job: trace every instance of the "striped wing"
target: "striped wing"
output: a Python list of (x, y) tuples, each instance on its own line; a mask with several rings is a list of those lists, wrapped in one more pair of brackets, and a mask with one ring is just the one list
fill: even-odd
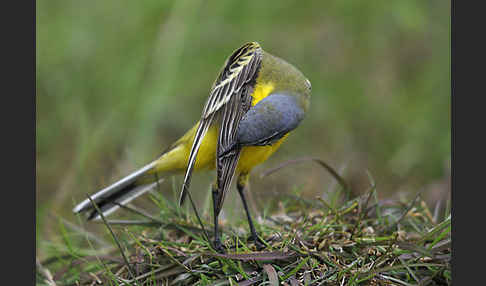
[[(218, 144), (218, 154), (221, 149), (231, 145), (234, 141), (238, 124), (243, 114), (249, 109), (251, 82), (255, 80), (259, 68), (261, 64), (262, 50), (258, 43), (252, 42), (244, 45), (235, 51), (226, 61), (218, 77), (211, 88), (210, 95), (203, 110), (201, 118), (190, 153), (179, 202), (181, 204), (183, 203), (190, 184), (191, 177), (199, 148), (206, 133), (217, 113), (222, 110), (222, 119)], [(220, 163), (218, 159), (218, 187), (219, 185)], [(232, 174), (229, 179), (231, 182)]]
[(238, 96), (234, 96), (225, 106), (219, 135), (217, 153), (217, 184), (219, 193), (216, 199), (216, 205), (215, 214), (218, 215), (222, 207), (225, 196), (231, 184), (235, 169), (239, 159), (241, 148), (235, 144), (237, 140), (237, 134), (238, 126), (244, 114), (248, 111), (251, 104), (251, 100), (252, 86), (244, 86)]

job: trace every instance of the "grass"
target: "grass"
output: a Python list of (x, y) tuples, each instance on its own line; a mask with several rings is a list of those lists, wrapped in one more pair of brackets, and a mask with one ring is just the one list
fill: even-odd
[[(52, 240), (56, 235), (48, 213), (53, 212), (69, 217), (72, 198), (85, 199), (86, 194), (151, 161), (199, 120), (209, 90), (222, 64), (230, 53), (247, 41), (258, 41), (264, 49), (294, 64), (312, 83), (311, 107), (300, 127), (293, 131), (282, 150), (276, 153), (266, 165), (271, 166), (295, 156), (311, 155), (326, 158), (335, 165), (350, 161), (347, 172), (350, 183), (364, 190), (367, 182), (362, 170), (368, 168), (380, 176), (380, 196), (399, 189), (413, 189), (450, 178), (451, 136), (451, 48), (450, 1), (432, 0), (380, 1), (380, 5), (369, 1), (307, 1), (306, 6), (299, 1), (211, 1), (177, 0), (155, 1), (88, 1), (36, 0), (36, 131), (37, 241)], [(326, 183), (328, 178), (307, 173), (305, 169), (298, 171), (305, 175), (306, 192), (318, 189), (315, 185)], [(294, 176), (282, 176), (277, 183), (283, 186), (295, 183)], [(270, 180), (257, 184), (260, 190), (273, 187)]]
[[(372, 185), (363, 195), (349, 199), (342, 189), (333, 192), (330, 202), (320, 197), (310, 200), (295, 196), (281, 196), (278, 211), (265, 215), (256, 224), (257, 230), (266, 243), (266, 249), (257, 251), (253, 242), (246, 241), (249, 236), (246, 221), (242, 220), (233, 225), (224, 225), (222, 240), (227, 249), (226, 254), (219, 254), (212, 249), (195, 217), (181, 210), (177, 204), (166, 199), (156, 192), (150, 195), (152, 200), (159, 210), (158, 214), (149, 214), (145, 211), (131, 207), (123, 208), (141, 219), (119, 220), (102, 219), (113, 239), (110, 243), (78, 226), (60, 219), (60, 232), (64, 240), (63, 245), (52, 245), (52, 256), (42, 262), (37, 261), (37, 285), (276, 285), (451, 285), (451, 216), (448, 209), (441, 219), (438, 211), (431, 212), (419, 194), (411, 201), (378, 201), (376, 188)], [(203, 217), (206, 227), (211, 237), (210, 217)], [(78, 224), (84, 224), (81, 217)]]
[[(37, 281), (41, 285), (92, 285), (100, 281), (106, 285), (130, 285), (191, 284), (240, 283), (275, 284), (276, 280), (291, 284), (300, 278), (312, 284), (400, 284), (399, 280), (413, 285), (432, 276), (429, 283), (442, 284), (450, 282), (450, 268), (447, 263), (450, 252), (450, 220), (438, 219), (434, 211), (431, 219), (421, 197), (409, 202), (378, 201), (376, 191), (372, 189), (362, 197), (348, 199), (340, 192), (333, 192), (324, 200), (309, 201), (298, 197), (283, 197), (278, 212), (267, 212), (257, 224), (258, 233), (270, 244), (261, 255), (254, 254), (254, 245), (246, 242), (248, 228), (245, 221), (223, 227), (225, 244), (239, 246), (227, 252), (237, 256), (219, 257), (211, 250), (194, 217), (158, 195), (152, 198), (159, 212), (145, 216), (133, 214), (130, 221), (108, 220), (138, 283), (122, 282), (132, 279), (119, 248), (106, 227), (106, 237), (87, 231), (84, 219), (72, 223), (63, 218), (52, 219), (51, 212), (71, 216), (71, 195), (79, 199), (85, 192), (151, 159), (197, 120), (209, 86), (228, 53), (246, 41), (257, 40), (268, 50), (298, 66), (313, 84), (312, 111), (286, 144), (288, 154), (301, 154), (314, 149), (315, 155), (353, 162), (350, 166), (350, 182), (367, 183), (359, 176), (366, 167), (380, 174), (380, 195), (402, 188), (415, 189), (450, 175), (450, 4), (443, 1), (382, 1), (380, 6), (362, 1), (310, 1), (306, 6), (297, 1), (214, 1), (149, 1), (144, 3), (112, 1), (84, 2), (54, 0), (37, 2), (36, 95), (36, 172), (38, 201), (36, 213)], [(322, 178), (308, 174), (305, 186), (309, 192)], [(280, 186), (290, 186), (297, 175), (281, 178)], [(206, 227), (210, 229), (211, 218), (203, 217)], [(50, 242), (62, 237), (62, 244)]]

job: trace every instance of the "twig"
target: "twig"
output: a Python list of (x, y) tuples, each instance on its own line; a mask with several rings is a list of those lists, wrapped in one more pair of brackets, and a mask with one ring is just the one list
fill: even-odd
[[(144, 220), (121, 220), (113, 219), (111, 220), (107, 220), (107, 222), (111, 225), (137, 225), (154, 226), (158, 226), (162, 225), (161, 223), (152, 221)], [(95, 223), (105, 223), (101, 222), (95, 221)]]
[(422, 192), (421, 191), (417, 193), (417, 194), (405, 211), (398, 220), (387, 228), (386, 227), (386, 232), (390, 231), (392, 229), (400, 223), (405, 217), (408, 213), (413, 207), (420, 196)]
[(298, 163), (309, 161), (313, 161), (317, 163), (326, 169), (340, 184), (346, 192), (349, 192), (349, 187), (345, 180), (329, 165), (321, 159), (312, 157), (303, 157), (305, 158), (301, 158), (287, 161), (274, 168), (265, 171), (259, 176), (262, 178), (267, 176), (287, 166)]
[(106, 219), (96, 203), (92, 200), (90, 196), (87, 193), (87, 196), (90, 201), (102, 219), (104, 223), (109, 230), (118, 247), (120, 252), (121, 252), (123, 258), (132, 279), (136, 276), (133, 273), (127, 258), (122, 248), (120, 243), (117, 238), (112, 229), (106, 220)]
[(196, 215), (198, 222), (200, 225), (206, 238), (208, 243), (210, 244), (213, 249), (216, 249), (209, 238), (209, 236), (205, 228), (199, 215), (196, 207), (191, 195), (188, 188), (187, 190), (186, 188), (187, 195), (190, 201), (192, 207)]
[(271, 251), (267, 252), (257, 252), (253, 253), (235, 254), (225, 254), (205, 252), (204, 255), (215, 257), (219, 257), (228, 259), (245, 261), (252, 260), (258, 261), (259, 260), (267, 261), (268, 260), (283, 260), (298, 256), (299, 254), (294, 251), (283, 252), (281, 251)]

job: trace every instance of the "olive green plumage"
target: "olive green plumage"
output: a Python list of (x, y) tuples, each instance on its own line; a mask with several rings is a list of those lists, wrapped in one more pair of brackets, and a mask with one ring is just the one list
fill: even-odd
[[(229, 56), (212, 86), (200, 119), (197, 123), (158, 158), (144, 167), (96, 193), (91, 198), (99, 205), (102, 212), (107, 215), (116, 210), (120, 204), (125, 204), (152, 189), (168, 175), (185, 172), (180, 199), (181, 205), (188, 191), (193, 170), (204, 170), (216, 168), (216, 181), (213, 187), (213, 204), (215, 224), (215, 247), (220, 250), (217, 218), (234, 175), (239, 176), (237, 186), (247, 214), (253, 238), (258, 239), (249, 214), (244, 193), (252, 169), (266, 160), (279, 148), (291, 130), (299, 125), (310, 105), (311, 86), (309, 80), (296, 68), (284, 60), (264, 51), (258, 43), (250, 42), (237, 49)], [(73, 212), (90, 212), (89, 219), (99, 218), (90, 201), (86, 200), (74, 207)]]

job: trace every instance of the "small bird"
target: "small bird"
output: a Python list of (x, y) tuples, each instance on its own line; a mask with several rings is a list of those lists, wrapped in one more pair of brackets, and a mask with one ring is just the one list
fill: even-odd
[[(99, 207), (104, 216), (108, 215), (123, 205), (154, 188), (167, 176), (185, 172), (179, 203), (182, 205), (187, 195), (193, 171), (216, 169), (216, 178), (212, 186), (212, 194), (214, 217), (214, 246), (217, 251), (223, 252), (218, 226), (218, 217), (223, 205), (224, 200), (235, 174), (237, 174), (237, 188), (245, 209), (251, 233), (250, 239), (257, 243), (261, 243), (252, 221), (245, 196), (245, 188), (248, 184), (251, 170), (256, 166), (267, 160), (280, 146), (286, 139), (291, 131), (299, 125), (310, 105), (311, 83), (298, 69), (284, 60), (264, 51), (257, 42), (249, 42), (234, 51), (227, 59), (213, 85), (199, 121), (158, 158), (145, 166), (107, 187), (93, 194), (91, 198)], [(99, 215), (88, 198), (73, 208), (74, 213), (89, 212), (88, 220), (99, 219)]]

